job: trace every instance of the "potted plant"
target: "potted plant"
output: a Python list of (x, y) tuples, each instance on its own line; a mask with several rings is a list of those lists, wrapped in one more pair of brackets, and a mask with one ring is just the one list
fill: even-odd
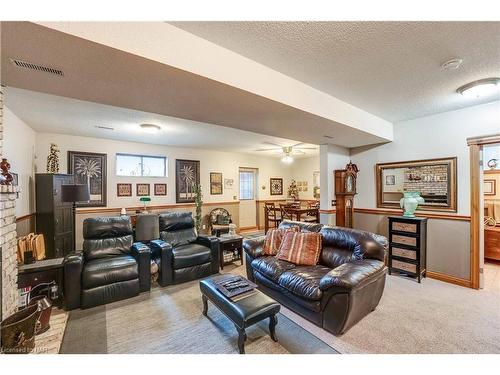
[(195, 224), (197, 232), (199, 233), (201, 228), (202, 222), (202, 205), (203, 203), (202, 198), (203, 198), (201, 185), (197, 184), (193, 184), (192, 186), (192, 190), (194, 195), (196, 211), (195, 212)]

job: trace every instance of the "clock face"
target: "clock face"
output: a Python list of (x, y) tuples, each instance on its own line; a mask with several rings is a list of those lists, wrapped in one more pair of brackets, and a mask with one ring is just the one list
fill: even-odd
[(355, 193), (355, 181), (354, 176), (350, 175), (348, 175), (346, 176), (345, 185), (345, 189), (346, 193)]

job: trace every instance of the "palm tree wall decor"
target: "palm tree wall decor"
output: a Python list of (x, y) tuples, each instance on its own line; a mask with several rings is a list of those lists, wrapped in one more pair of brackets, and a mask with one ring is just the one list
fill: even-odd
[(68, 173), (73, 174), (75, 183), (80, 184), (85, 184), (89, 186), (90, 196), (91, 200), (89, 202), (81, 203), (77, 203), (77, 207), (86, 207), (90, 206), (94, 207), (99, 206), (106, 206), (106, 181), (107, 177), (106, 168), (107, 154), (72, 151), (68, 151)]
[(176, 159), (176, 203), (195, 203), (195, 192), (192, 186), (200, 184), (200, 162), (195, 160), (188, 160)]

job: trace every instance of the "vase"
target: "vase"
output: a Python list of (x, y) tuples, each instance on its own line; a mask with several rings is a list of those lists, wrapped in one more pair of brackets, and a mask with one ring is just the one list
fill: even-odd
[(406, 217), (415, 217), (415, 212), (419, 204), (421, 204), (425, 202), (423, 198), (421, 197), (419, 192), (404, 192), (404, 195), (402, 199), (401, 197), (400, 203), (400, 207), (404, 209), (404, 213), (403, 216)]

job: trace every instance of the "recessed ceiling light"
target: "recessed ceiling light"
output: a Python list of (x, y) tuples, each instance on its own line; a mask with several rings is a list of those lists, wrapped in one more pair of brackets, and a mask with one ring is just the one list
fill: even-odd
[(141, 128), (144, 132), (153, 134), (158, 133), (161, 129), (161, 127), (157, 125), (153, 124), (141, 124), (140, 126)]
[(469, 83), (458, 88), (457, 92), (464, 96), (475, 98), (484, 97), (499, 93), (500, 91), (500, 78), (487, 78), (483, 79)]
[(454, 70), (458, 69), (461, 65), (463, 61), (463, 60), (458, 58), (454, 58), (454, 59), (449, 60), (441, 64), (442, 69), (447, 70)]

